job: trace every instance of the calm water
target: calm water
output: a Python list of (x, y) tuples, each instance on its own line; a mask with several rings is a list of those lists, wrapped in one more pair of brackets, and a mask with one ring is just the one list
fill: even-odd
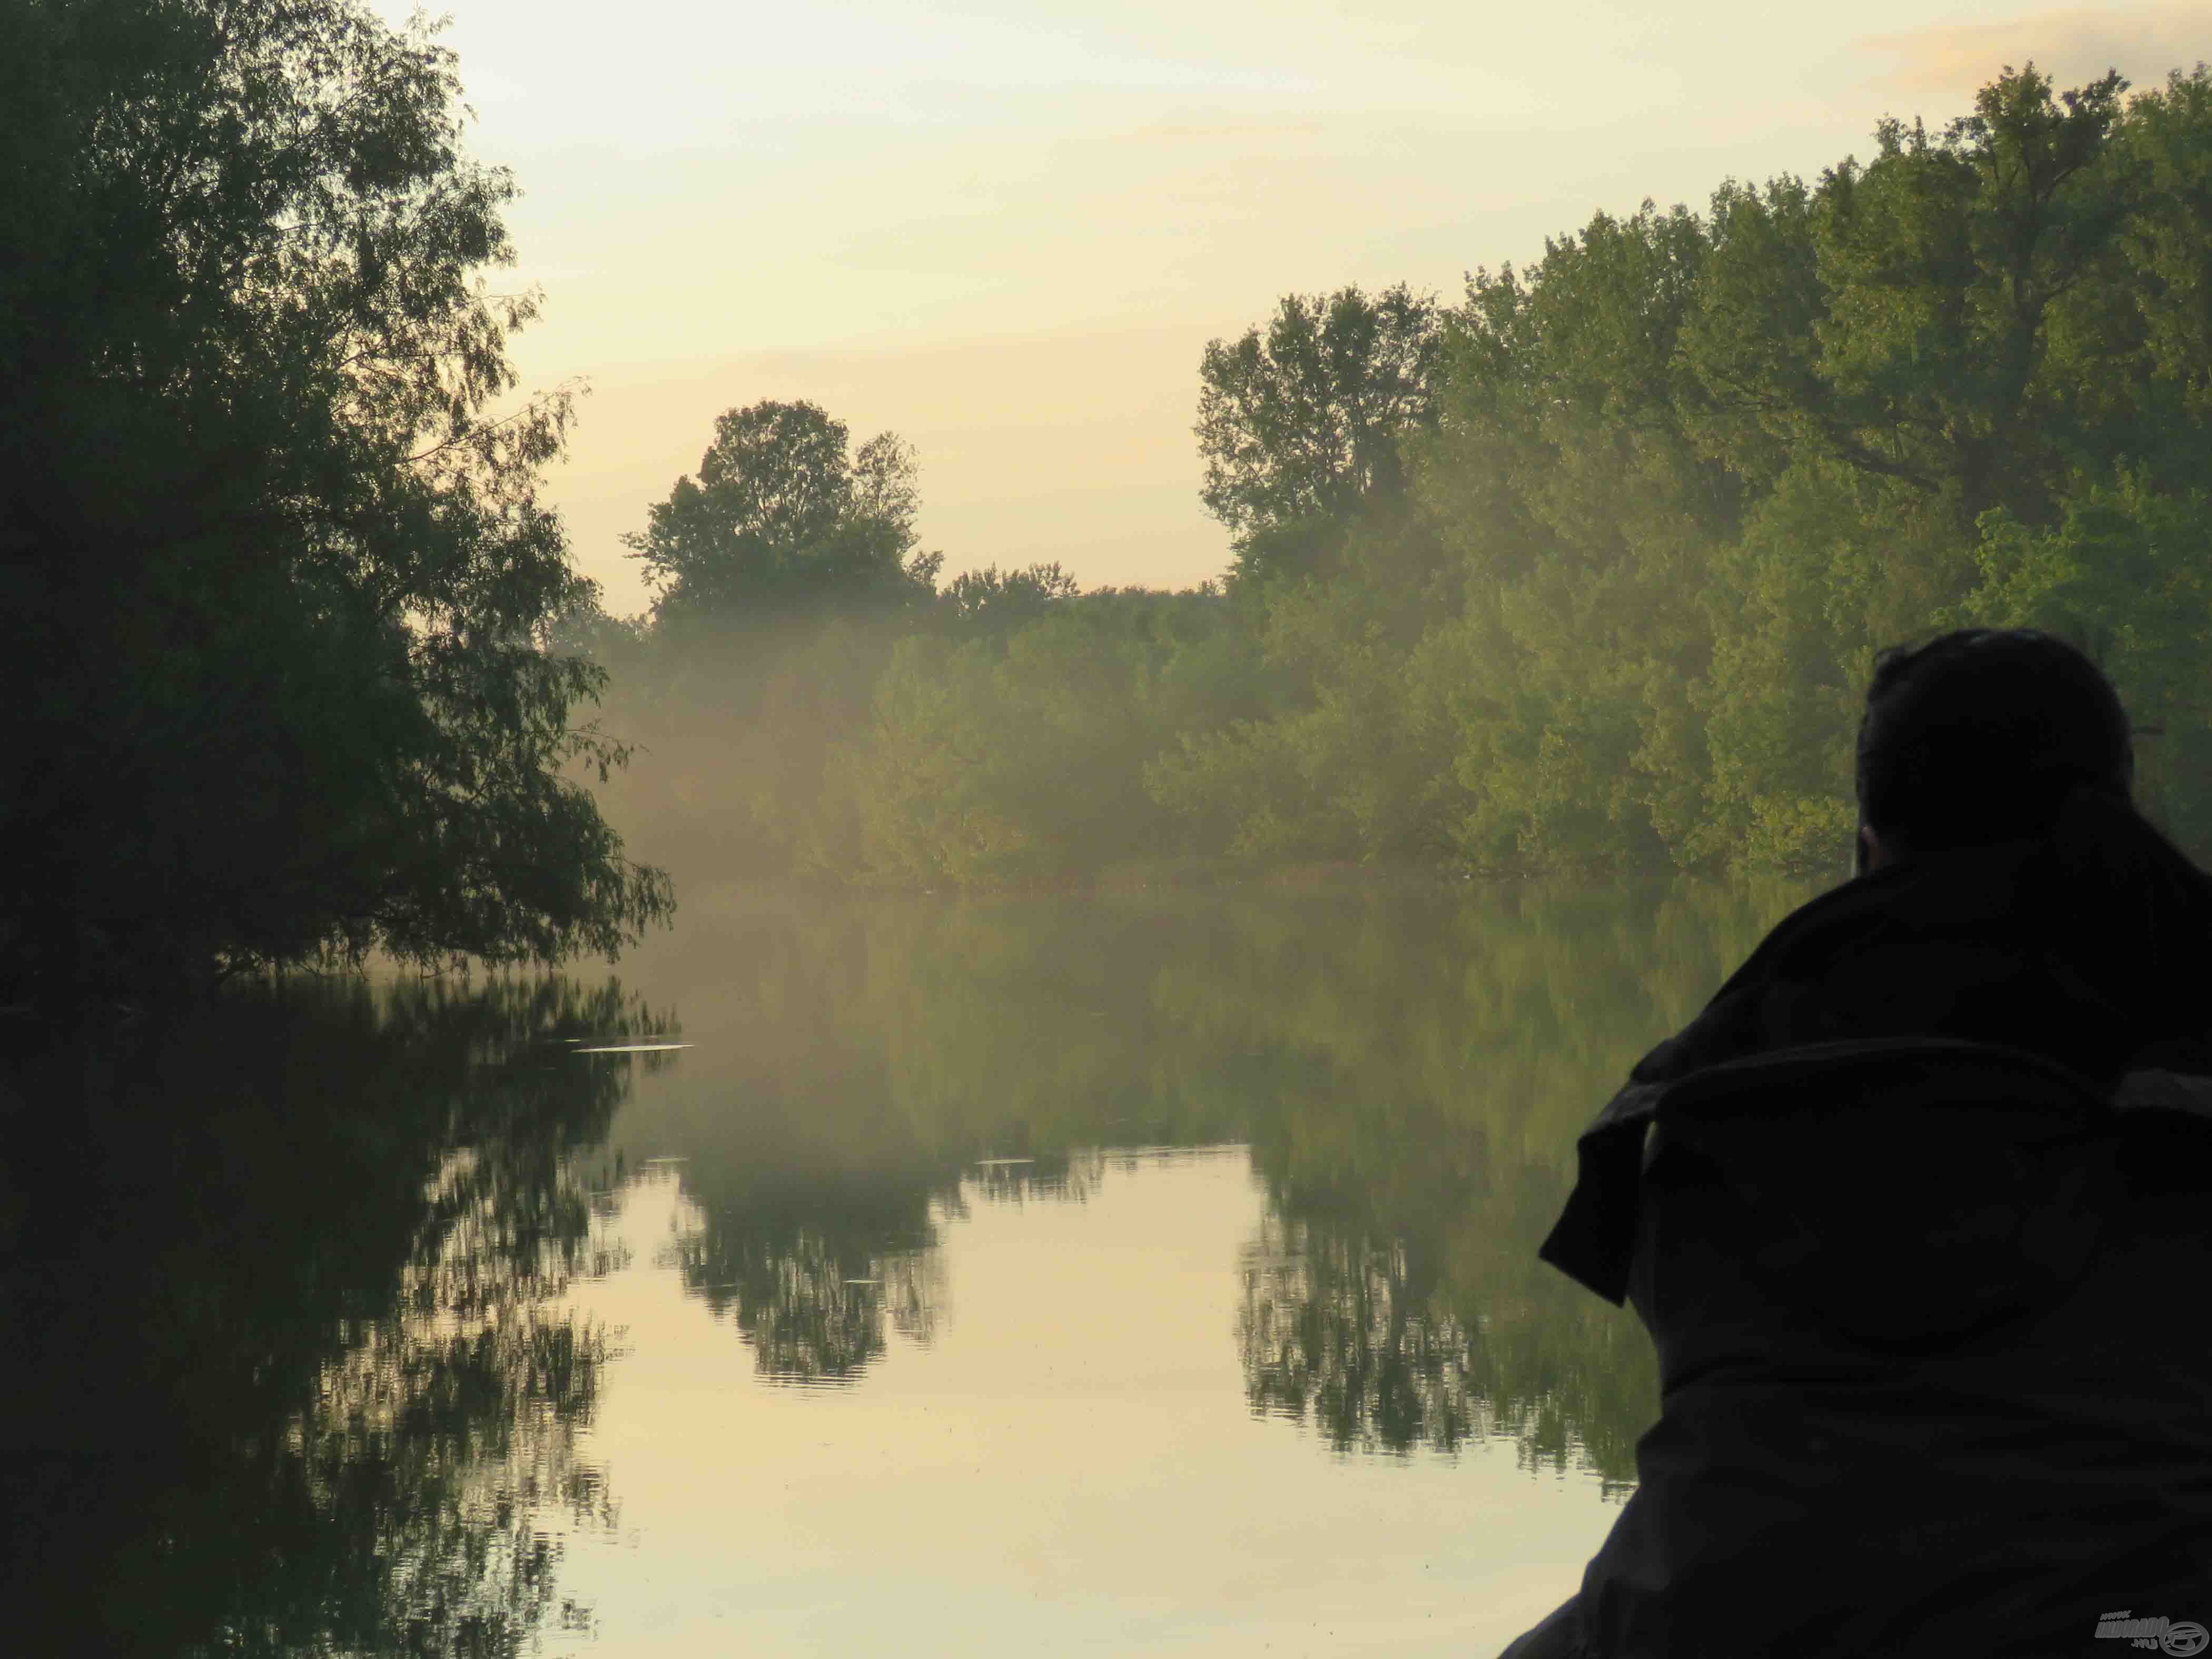
[(1492, 1650), (1564, 1597), (1616, 1512), (1656, 1402), (1649, 1345), (1635, 1324), (1533, 1259), (1570, 1182), (1575, 1133), (1644, 1048), (1684, 1021), (1800, 891), (1428, 890), (828, 904), (689, 893), (682, 927), (602, 979), (295, 988), (16, 1065), (0, 1094), (11, 1150), (0, 1201), (5, 1269), (11, 1584), (0, 1647), (37, 1653), (779, 1655), (1476, 1653)]

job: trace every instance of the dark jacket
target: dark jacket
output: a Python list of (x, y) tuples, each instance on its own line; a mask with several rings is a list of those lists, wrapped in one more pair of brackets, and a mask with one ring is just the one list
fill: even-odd
[(1541, 1255), (1609, 1300), (1632, 1299), (1659, 1349), (1662, 1416), (1638, 1445), (1639, 1486), (1584, 1577), (1577, 1623), (1589, 1652), (1605, 1655), (2117, 1654), (2097, 1633), (2106, 1614), (2173, 1620), (2172, 1652), (2191, 1652), (2188, 1622), (2212, 1625), (2212, 884), (2160, 839), (2085, 807), (2047, 838), (1910, 860), (1838, 888), (1785, 919), (1689, 1027), (1649, 1054), (1579, 1142), (1580, 1179)]

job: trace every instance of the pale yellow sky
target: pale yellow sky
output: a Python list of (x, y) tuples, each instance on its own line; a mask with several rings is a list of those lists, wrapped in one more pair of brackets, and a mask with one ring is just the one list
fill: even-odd
[(1263, 319), (1283, 293), (1405, 280), (1455, 300), (1468, 268), (1540, 256), (1544, 238), (1651, 198), (1701, 205), (1721, 179), (1813, 172), (1856, 150), (1884, 112), (1947, 120), (2002, 65), (2032, 59), (2069, 85), (2115, 66), (2142, 86), (2212, 52), (2212, 3), (2032, 11), (1998, 3), (1870, 0), (1840, 15), (1745, 0), (1662, 9), (1579, 0), (1490, 8), (1419, 0), (969, 0), (919, 7), (870, 0), (776, 8), (685, 0), (448, 0), (480, 157), (514, 167), (526, 194), (510, 215), (524, 280), (543, 284), (546, 314), (514, 344), (527, 387), (588, 380), (571, 459), (547, 480), (581, 566), (620, 614), (647, 597), (618, 541), (701, 456), (716, 413), (765, 398), (815, 399), (864, 439), (888, 427), (919, 447), (924, 544), (944, 551), (947, 571), (1057, 559), (1086, 584), (1188, 585), (1221, 571), (1227, 538), (1200, 508), (1192, 425), (1203, 345)]

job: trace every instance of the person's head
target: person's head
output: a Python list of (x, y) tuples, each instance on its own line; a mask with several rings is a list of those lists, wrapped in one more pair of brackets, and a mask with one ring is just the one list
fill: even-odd
[(2124, 803), (2131, 795), (2135, 769), (2130, 722), (2112, 684), (2081, 651), (2035, 629), (1966, 629), (1945, 634), (1917, 647), (1893, 647), (1878, 656), (1856, 743), (1856, 787), (1861, 826), (1860, 868), (1901, 856), (2027, 838), (2048, 830), (2072, 793), (2084, 785)]

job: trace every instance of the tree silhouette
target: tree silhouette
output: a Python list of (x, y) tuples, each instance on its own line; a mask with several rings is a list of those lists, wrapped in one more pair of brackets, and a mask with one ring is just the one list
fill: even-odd
[(540, 629), (586, 592), (536, 476), (563, 447), (573, 393), (556, 389), (494, 419), (490, 405), (515, 386), (505, 342), (535, 314), (535, 297), (491, 295), (475, 273), (513, 260), (501, 216), (514, 181), (465, 157), (455, 63), (422, 29), (396, 34), (354, 0), (27, 2), (0, 15), (0, 169), (10, 180), (0, 222), (0, 690), (14, 723), (0, 771), (0, 998), (204, 981), (229, 969), (377, 946), (412, 960), (557, 958), (581, 949), (608, 954), (671, 908), (665, 878), (633, 866), (568, 766), (620, 764), (624, 749), (569, 717), (604, 680), (589, 664), (540, 649)]
[(723, 413), (695, 477), (679, 477), (667, 498), (649, 508), (647, 528), (623, 538), (659, 588), (653, 612), (664, 628), (704, 621), (767, 622), (828, 611), (862, 612), (911, 608), (933, 594), (937, 555), (914, 556), (916, 468), (911, 447), (889, 432), (850, 452), (848, 429), (813, 403), (768, 400)]

